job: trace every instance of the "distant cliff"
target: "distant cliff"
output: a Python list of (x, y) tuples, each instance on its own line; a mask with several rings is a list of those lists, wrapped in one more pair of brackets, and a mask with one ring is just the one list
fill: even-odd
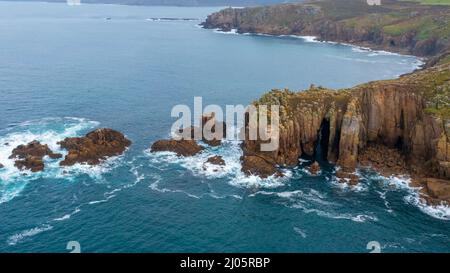
[[(240, 6), (247, 6), (268, 5), (284, 3), (293, 2), (302, 2), (295, 0), (81, 0), (82, 3), (114, 4), (133, 5), (140, 5), (144, 6), (149, 5), (176, 6)], [(66, 2), (66, 0), (48, 0), (45, 2)], [(16, 0), (19, 1), (43, 1), (41, 0)], [(11, 1), (16, 1), (14, 0), (8, 0)]]
[(434, 6), (422, 5), (411, 2), (383, 0), (381, 6), (369, 6), (365, 0), (324, 0), (298, 4), (286, 4), (264, 7), (257, 7), (241, 9), (235, 9), (229, 8), (210, 15), (202, 25), (206, 28), (216, 28), (226, 31), (236, 28), (239, 33), (260, 33), (278, 35), (306, 35), (315, 36), (322, 40), (350, 43), (385, 50), (411, 54), (418, 56), (434, 56), (444, 52), (450, 48), (450, 6)]

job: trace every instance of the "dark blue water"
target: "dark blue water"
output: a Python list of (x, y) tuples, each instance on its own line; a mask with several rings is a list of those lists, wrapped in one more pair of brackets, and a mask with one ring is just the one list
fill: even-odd
[[(205, 104), (247, 104), (272, 88), (304, 89), (312, 83), (335, 88), (346, 87), (372, 80), (390, 78), (412, 71), (418, 62), (416, 58), (367, 51), (342, 45), (309, 42), (304, 39), (221, 34), (196, 27), (203, 18), (218, 8), (137, 7), (106, 5), (67, 6), (63, 4), (0, 2), (0, 160), (5, 166), (0, 172), (0, 252), (66, 252), (67, 241), (79, 241), (83, 252), (228, 252), (232, 251), (255, 252), (325, 252), (333, 251), (368, 252), (366, 246), (369, 241), (379, 241), (383, 252), (426, 251), (450, 251), (449, 208), (430, 208), (419, 204), (416, 192), (408, 187), (405, 179), (385, 179), (369, 171), (360, 171), (363, 181), (357, 189), (341, 187), (333, 178), (334, 167), (324, 165), (319, 177), (310, 176), (305, 168), (311, 162), (303, 161), (299, 167), (286, 171), (288, 177), (282, 180), (245, 177), (240, 171), (238, 142), (228, 141), (223, 147), (212, 148), (193, 158), (178, 158), (169, 153), (151, 154), (146, 151), (154, 140), (168, 137), (172, 121), (170, 110), (176, 104), (192, 105), (194, 96), (202, 96)], [(15, 146), (37, 139), (58, 151), (57, 141), (69, 136), (81, 135), (97, 127), (110, 127), (124, 132), (134, 143), (124, 156), (113, 158), (97, 167), (77, 166), (61, 169), (57, 161), (47, 160), (45, 172), (35, 174), (18, 172), (7, 157)], [(228, 165), (221, 169), (203, 168), (204, 159), (213, 154), (221, 154)], [(145, 20), (152, 17), (198, 18), (192, 21), (159, 21)]]

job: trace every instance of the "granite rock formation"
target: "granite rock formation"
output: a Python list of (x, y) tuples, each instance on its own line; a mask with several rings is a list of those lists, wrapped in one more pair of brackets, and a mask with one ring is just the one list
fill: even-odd
[(151, 152), (160, 152), (165, 151), (174, 152), (179, 156), (191, 156), (195, 155), (200, 152), (204, 149), (202, 146), (198, 145), (196, 141), (194, 140), (159, 140), (152, 144), (151, 148)]
[(449, 183), (450, 177), (450, 66), (444, 64), (405, 75), (397, 79), (371, 82), (348, 89), (334, 90), (313, 86), (308, 90), (296, 93), (286, 90), (274, 90), (264, 95), (255, 104), (280, 105), (280, 136), (279, 147), (275, 151), (265, 152), (260, 151), (260, 145), (263, 141), (245, 139), (243, 146), (243, 170), (255, 174), (261, 173), (265, 177), (279, 172), (277, 166), (294, 166), (298, 164), (298, 158), (304, 155), (314, 156), (318, 144), (325, 148), (326, 160), (337, 164), (339, 170), (336, 175), (344, 181), (356, 185), (357, 177), (354, 173), (356, 166), (371, 166), (386, 175), (408, 173), (415, 179), (440, 179)]
[(215, 165), (223, 166), (225, 165), (225, 161), (223, 160), (222, 156), (211, 156), (213, 157), (209, 157), (206, 162), (207, 163)]
[(316, 161), (312, 163), (309, 167), (309, 172), (313, 175), (317, 175), (320, 171), (320, 166), (318, 162)]
[(22, 170), (26, 169), (35, 172), (44, 171), (44, 164), (43, 157), (47, 156), (53, 159), (61, 158), (63, 156), (60, 154), (54, 153), (50, 150), (48, 146), (37, 141), (33, 141), (25, 145), (20, 145), (13, 149), (9, 159), (15, 159), (15, 165), (18, 169)]
[(60, 142), (59, 143), (60, 146), (68, 151), (68, 153), (60, 164), (62, 166), (71, 166), (77, 163), (92, 165), (95, 165), (99, 164), (108, 157), (121, 155), (131, 144), (131, 141), (126, 138), (122, 133), (108, 128), (103, 128), (92, 131), (83, 137), (75, 137), (67, 138)]

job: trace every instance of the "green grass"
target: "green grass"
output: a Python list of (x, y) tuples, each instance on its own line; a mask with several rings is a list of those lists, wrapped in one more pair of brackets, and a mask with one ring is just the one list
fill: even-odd
[(429, 107), (425, 109), (425, 113), (437, 116), (439, 116), (446, 119), (450, 118), (450, 109), (449, 107), (441, 108), (440, 109), (432, 107)]
[(413, 0), (414, 2), (418, 2), (422, 4), (429, 5), (450, 5), (450, 0)]
[(393, 36), (399, 36), (411, 31), (417, 31), (417, 39), (422, 40), (428, 39), (433, 36), (444, 38), (450, 38), (450, 26), (449, 19), (444, 17), (424, 16), (423, 17), (413, 18), (409, 20), (398, 22), (400, 23), (385, 26), (383, 28), (385, 32)]

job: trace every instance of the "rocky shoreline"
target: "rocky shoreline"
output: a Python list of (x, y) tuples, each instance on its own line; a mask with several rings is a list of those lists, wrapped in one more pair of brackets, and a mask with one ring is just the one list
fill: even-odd
[[(254, 174), (264, 177), (280, 174), (279, 166), (292, 167), (298, 165), (298, 159), (304, 155), (314, 158), (318, 146), (327, 151), (322, 158), (337, 165), (336, 175), (341, 182), (356, 186), (359, 177), (355, 174), (355, 168), (370, 168), (387, 177), (392, 176), (408, 175), (412, 177), (412, 186), (421, 186), (421, 193), (428, 204), (435, 205), (443, 201), (450, 205), (450, 40), (443, 31), (450, 17), (450, 8), (421, 5), (410, 2), (384, 1), (382, 6), (369, 6), (363, 1), (354, 0), (334, 1), (323, 0), (298, 4), (289, 4), (239, 9), (228, 8), (209, 15), (202, 24), (203, 28), (254, 34), (312, 36), (321, 41), (330, 41), (428, 58), (427, 62), (422, 69), (393, 80), (372, 82), (347, 89), (335, 90), (312, 86), (307, 90), (297, 93), (286, 90), (274, 90), (262, 96), (255, 104), (281, 105), (280, 148), (273, 152), (260, 152), (261, 141), (245, 140), (242, 145), (244, 155), (242, 159), (243, 171), (248, 174)], [(310, 168), (313, 175), (320, 167), (315, 162)]]
[(450, 14), (450, 7), (421, 5), (413, 2), (383, 1), (382, 6), (369, 6), (364, 0), (342, 0), (338, 1), (322, 0), (296, 4), (285, 4), (270, 6), (238, 9), (228, 8), (212, 14), (200, 25), (207, 29), (217, 29), (227, 32), (234, 30), (238, 33), (277, 35), (314, 36), (320, 41), (326, 41), (350, 44), (369, 48), (375, 50), (381, 50), (429, 58), (433, 58), (429, 66), (436, 64), (448, 57), (450, 45), (446, 28)]

